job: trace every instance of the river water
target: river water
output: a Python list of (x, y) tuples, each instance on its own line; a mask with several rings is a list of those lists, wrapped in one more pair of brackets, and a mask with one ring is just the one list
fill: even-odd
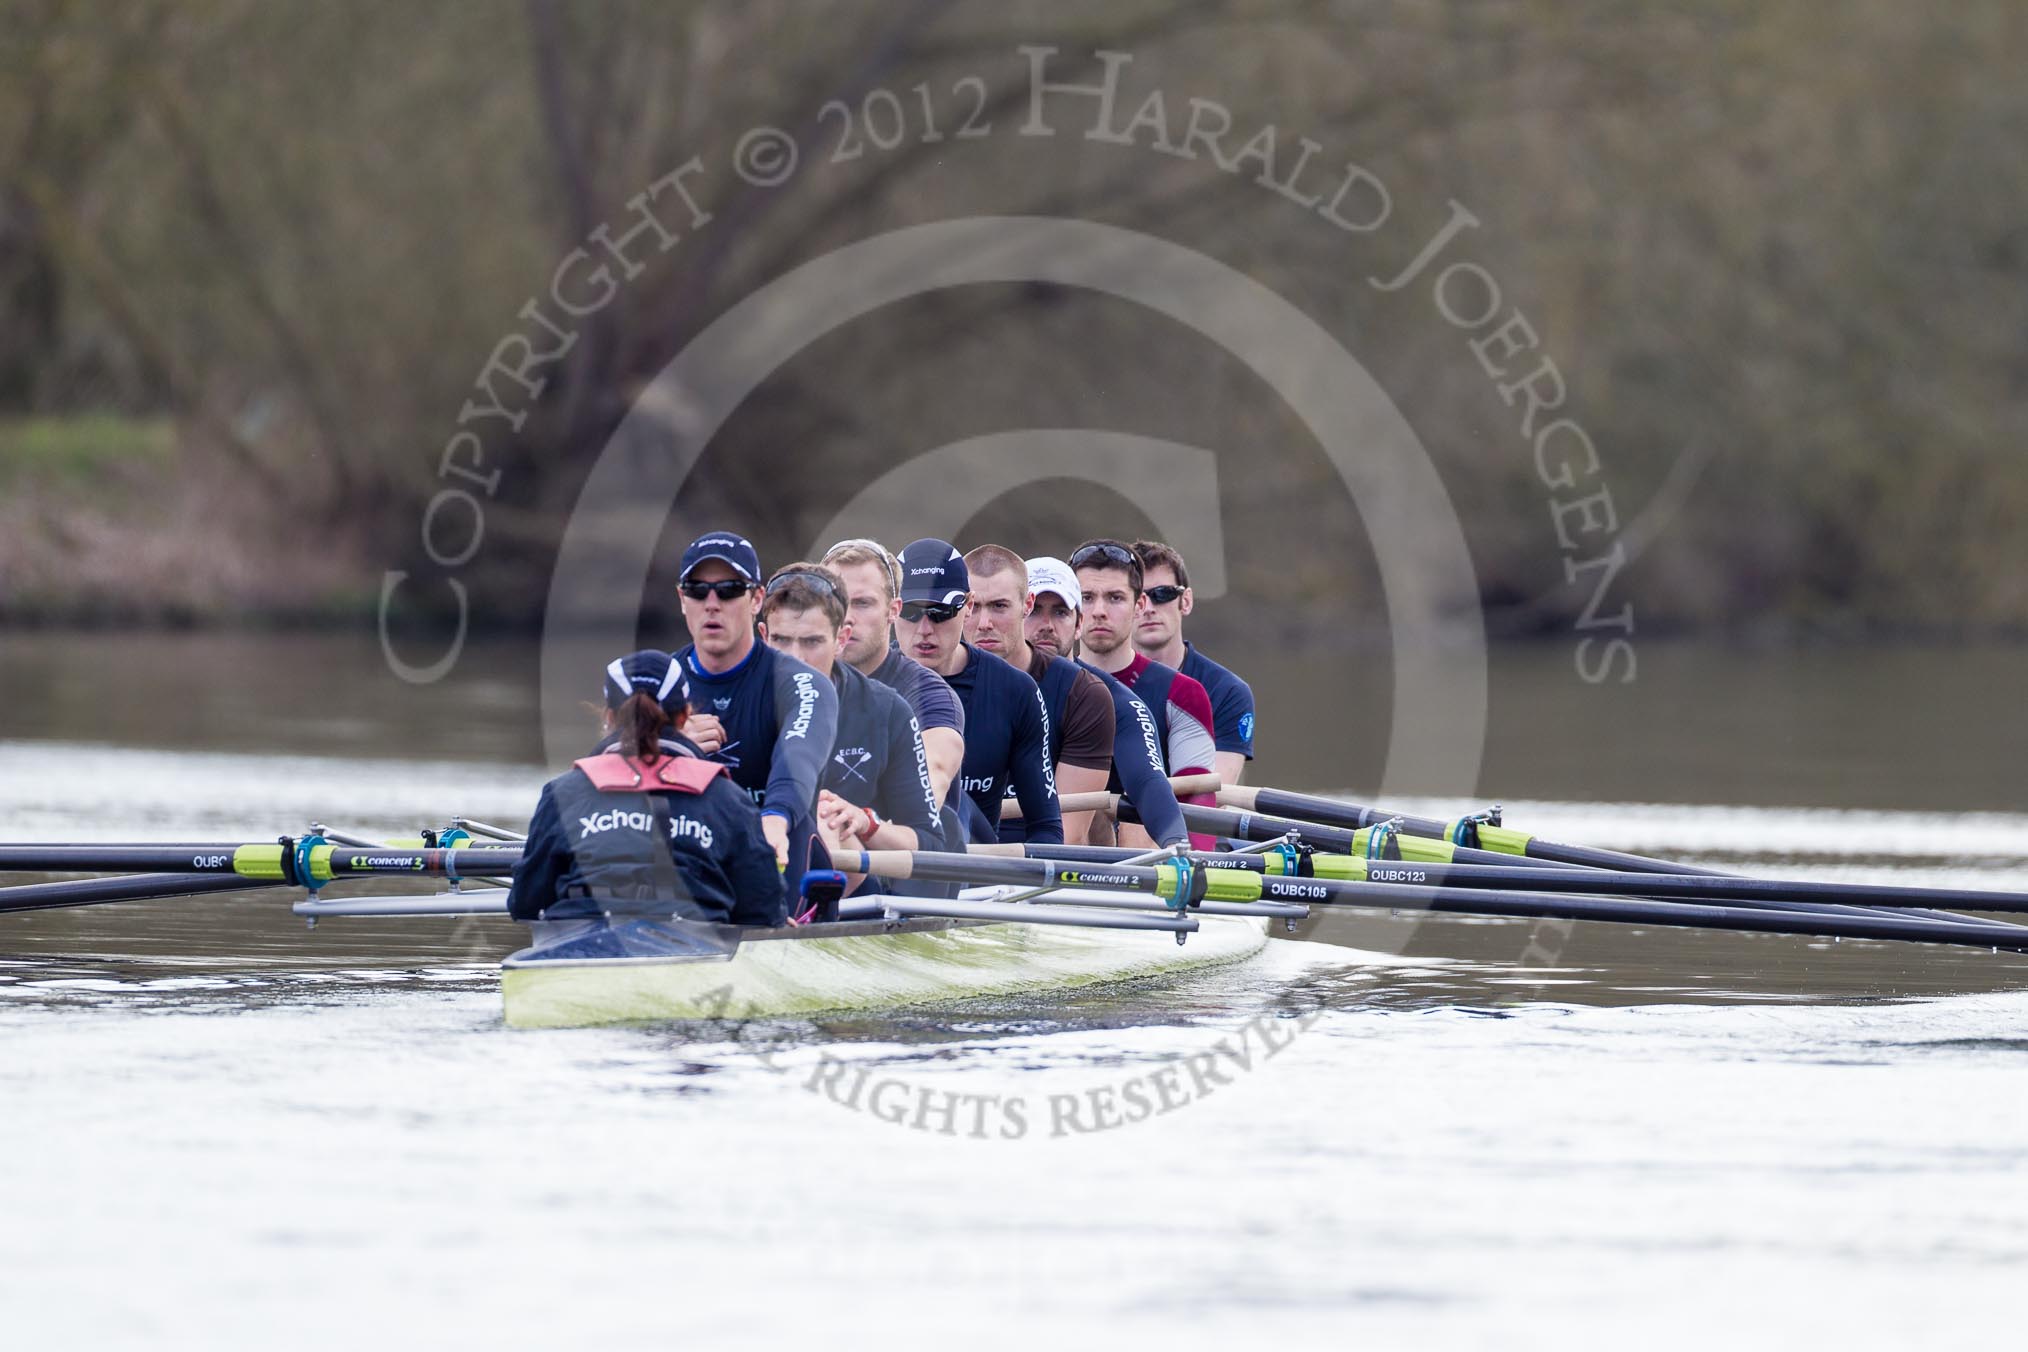
[[(362, 1341), (676, 1346), (809, 1338), (845, 1345), (1234, 1344), (1564, 1348), (1620, 1337), (1647, 1347), (1964, 1345), (1983, 1338), (2028, 1259), (2028, 958), (1971, 950), (1441, 917), (1315, 924), (1245, 964), (1160, 982), (872, 1016), (743, 1025), (704, 1040), (664, 1026), (522, 1034), (502, 1027), (494, 965), (520, 932), (488, 921), (328, 921), (308, 932), (274, 893), (0, 916), (0, 1300), (11, 1345), (352, 1346)], [(1545, 836), (1784, 875), (2028, 889), (2028, 790), (2020, 773), (2019, 652), (1768, 655), (1661, 652), (1632, 694), (1583, 689), (1556, 653), (1496, 653), (1496, 710), (1485, 779), (1513, 822)], [(544, 778), (511, 662), (420, 692), (381, 684), (355, 640), (7, 636), (0, 662), (0, 840), (260, 840), (319, 819), (343, 831), (404, 834), (453, 814), (518, 823)], [(1264, 740), (1259, 781), (1355, 793), (1383, 740), (1347, 726)], [(1263, 729), (1314, 693), (1263, 663)], [(108, 700), (80, 671), (141, 670), (152, 701)], [(1410, 798), (1406, 810), (1442, 812), (1466, 800)]]

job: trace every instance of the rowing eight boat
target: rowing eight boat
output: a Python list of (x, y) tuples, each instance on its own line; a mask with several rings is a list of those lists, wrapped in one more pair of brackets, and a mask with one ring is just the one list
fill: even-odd
[[(512, 955), (502, 963), (502, 991), (507, 1024), (521, 1028), (568, 1027), (638, 1021), (758, 1018), (892, 1007), (1078, 986), (1177, 972), (1237, 961), (1258, 952), (1266, 943), (1266, 919), (1249, 916), (1203, 915), (1186, 943), (1175, 943), (1166, 929), (1122, 929), (1116, 912), (1101, 926), (970, 920), (950, 915), (855, 919), (759, 931), (728, 926), (600, 925), (592, 933), (566, 932)], [(1088, 906), (1119, 901), (1117, 895), (1072, 890), (1052, 893), (1051, 905)], [(940, 910), (962, 910), (966, 902), (998, 904), (1020, 888), (973, 889)]]
[[(1185, 806), (1191, 828), (1255, 842), (1218, 855), (1058, 846), (988, 847), (990, 854), (864, 851), (839, 866), (864, 876), (971, 887), (955, 899), (883, 894), (848, 901), (840, 921), (757, 931), (626, 913), (573, 922), (538, 922), (535, 944), (502, 964), (506, 1022), (522, 1028), (650, 1020), (724, 1020), (897, 1007), (1166, 974), (1241, 959), (1263, 948), (1269, 919), (1293, 923), (1318, 908), (1409, 909), (1462, 914), (1919, 942), (2028, 953), (2028, 927), (1999, 917), (2028, 911), (2028, 893), (1732, 877), (1660, 860), (1545, 842), (1502, 828), (1492, 812), (1440, 824), (1302, 795), (1261, 790), (1239, 812)], [(0, 871), (125, 874), (0, 887), (0, 913), (268, 887), (306, 888), (293, 909), (313, 923), (326, 916), (505, 915), (503, 896), (462, 888), (512, 874), (523, 858), (518, 834), (464, 819), (416, 839), (377, 844), (323, 829), (267, 844), (0, 844)], [(446, 878), (453, 890), (428, 897), (319, 897), (323, 885), (389, 875)], [(1270, 806), (1302, 819), (1260, 816)]]

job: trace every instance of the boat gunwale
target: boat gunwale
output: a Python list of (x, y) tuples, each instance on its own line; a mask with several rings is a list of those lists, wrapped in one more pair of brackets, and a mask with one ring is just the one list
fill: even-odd
[(971, 928), (1012, 922), (930, 916), (889, 919), (872, 918), (769, 927), (709, 926), (732, 945), (720, 953), (658, 954), (640, 956), (543, 959), (523, 956), (524, 949), (501, 960), (502, 970), (546, 970), (591, 966), (609, 967), (683, 963), (731, 962), (748, 943), (874, 938), (942, 932), (957, 928)]

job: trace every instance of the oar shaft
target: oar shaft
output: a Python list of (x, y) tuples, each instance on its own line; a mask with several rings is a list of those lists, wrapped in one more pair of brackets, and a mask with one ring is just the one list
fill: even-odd
[[(1122, 795), (1100, 790), (1091, 792), (1060, 795), (1059, 810), (1066, 812), (1096, 811), (1106, 813), (1114, 812), (1122, 800)], [(1210, 773), (1169, 776), (1170, 787), (1176, 795), (1214, 794), (1220, 791), (1223, 782), (1218, 775)], [(1001, 820), (1019, 820), (1022, 814), (1018, 802), (1010, 798), (1002, 804)]]
[(265, 885), (234, 876), (218, 877), (192, 876), (186, 873), (160, 873), (74, 880), (0, 888), (0, 914), (126, 901), (251, 890)]
[(0, 871), (47, 872), (147, 872), (232, 875), (268, 882), (294, 882), (305, 865), (310, 880), (321, 883), (340, 877), (385, 874), (467, 877), (510, 874), (523, 855), (520, 846), (414, 849), (389, 846), (360, 847), (327, 845), (229, 844), (206, 845), (0, 846)]
[[(1241, 902), (1260, 900), (1524, 918), (1561, 918), (1689, 928), (1708, 928), (1844, 938), (1868, 938), (1967, 945), (2028, 952), (2028, 928), (1975, 921), (1945, 921), (1891, 915), (1811, 913), (1659, 900), (1551, 894), (1546, 892), (1446, 888), (1419, 883), (1333, 880), (1205, 869), (1193, 876), (1211, 900)], [(1056, 882), (1077, 887), (1159, 890), (1177, 877), (1170, 869), (1119, 864), (1088, 866), (1041, 859), (919, 853), (889, 860), (906, 874), (886, 873), (887, 860), (861, 855), (864, 871), (891, 876), (977, 880), (991, 871), (1011, 882)], [(1585, 876), (1545, 872), (1524, 875), (1531, 889), (1548, 877)]]
[[(1836, 938), (1860, 938), (1961, 945), (2028, 953), (2028, 928), (1967, 921), (1956, 923), (1903, 916), (1830, 914), (1642, 899), (1621, 899), (1511, 892), (1457, 891), (1391, 884), (1330, 883), (1263, 877), (1262, 898), (1316, 903), (1326, 899), (1350, 905), (1517, 918), (1562, 918), (1682, 928), (1704, 928)], [(1327, 889), (1322, 895), (1306, 891), (1306, 887)]]
[[(1219, 804), (1256, 812), (1280, 815), (1356, 831), (1393, 821), (1405, 835), (1450, 840), (1457, 823), (1386, 811), (1330, 798), (1264, 787), (1236, 786), (1219, 791)], [(1480, 827), (1477, 834), (1500, 841), (1498, 853), (1526, 857), (1549, 863), (1623, 871), (1698, 874), (1717, 872), (1630, 853), (1546, 841), (1504, 828)]]
[[(1365, 854), (1366, 845), (1359, 832), (1346, 828), (1252, 812), (1179, 804), (1186, 823), (1192, 831), (1257, 842), (1274, 841), (1294, 832), (1298, 840), (1316, 849), (1345, 854)], [(1413, 836), (1397, 837), (1398, 847), (1406, 857), (1434, 862), (1453, 862), (1549, 869), (1567, 866), (1521, 856), (1453, 845), (1446, 841)], [(1122, 821), (1139, 821), (1130, 804), (1121, 803), (1120, 816)]]
[(1731, 900), (1765, 905), (1834, 903), (1839, 911), (1855, 912), (1867, 907), (1936, 908), (1993, 912), (2028, 911), (2028, 894), (1977, 890), (1890, 886), (1713, 875), (1566, 869), (1538, 869), (1475, 865), (1406, 864), (1360, 860), (1368, 880), (1467, 889), (1514, 888), (1539, 892), (1634, 896), (1662, 900), (1704, 901)]
[(884, 896), (877, 898), (884, 911), (900, 917), (942, 917), (1023, 924), (1043, 924), (1079, 928), (1160, 931), (1181, 934), (1197, 932), (1200, 923), (1188, 916), (1094, 909), (1086, 910), (1021, 903), (956, 900), (934, 900)]
[(34, 845), (0, 846), (0, 871), (25, 872), (139, 872), (232, 873), (234, 852), (244, 847), (231, 844), (177, 844), (169, 845)]
[[(1754, 878), (1725, 875), (1686, 875), (1500, 865), (1427, 863), (1374, 860), (1342, 854), (1316, 854), (1308, 863), (1318, 877), (1471, 889), (1511, 889), (1780, 906), (1793, 904), (1816, 910), (1863, 913), (1866, 908), (1943, 908), (1984, 912), (2028, 912), (2028, 893), (1982, 890)], [(1132, 852), (1118, 847), (1044, 845), (971, 846), (996, 858), (1017, 852), (1025, 856), (1085, 864), (1117, 864)], [(1280, 861), (1256, 854), (1198, 854), (1191, 856), (1205, 867), (1280, 874)]]
[[(1406, 862), (1464, 864), (1542, 869), (1581, 869), (1660, 876), (1730, 878), (1734, 875), (1616, 852), (1542, 841), (1518, 831), (1480, 824), (1473, 827), (1477, 837), (1501, 847), (1495, 850), (1454, 845), (1449, 838), (1452, 825), (1423, 818), (1403, 818), (1387, 853)], [(1365, 855), (1377, 826), (1357, 828), (1261, 815), (1252, 811), (1234, 812), (1229, 820), (1211, 816), (1212, 810), (1184, 805), (1185, 819), (1194, 828), (1257, 841), (1274, 838), (1292, 829), (1312, 847)], [(1347, 821), (1371, 818), (1383, 822), (1375, 809), (1277, 790), (1242, 788), (1221, 793), (1221, 802), (1271, 802), (1303, 810), (1305, 814)], [(1757, 903), (1772, 907), (1848, 910), (1853, 908), (1835, 903), (1764, 898)], [(1910, 911), (1913, 917), (1949, 922), (1957, 918), (1939, 911)], [(1131, 820), (1131, 806), (1122, 806), (1122, 820)], [(1442, 829), (1422, 835), (1433, 825)]]

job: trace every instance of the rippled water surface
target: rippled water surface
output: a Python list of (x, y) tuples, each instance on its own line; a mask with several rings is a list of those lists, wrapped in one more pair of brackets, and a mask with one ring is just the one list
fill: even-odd
[[(1969, 1343), (2028, 1263), (2028, 958), (1976, 950), (1442, 917), (1319, 922), (1243, 965), (1157, 982), (863, 1016), (725, 1026), (701, 1037), (663, 1026), (523, 1034), (501, 1026), (495, 965), (520, 932), (490, 920), (327, 921), (311, 932), (275, 891), (0, 917), (0, 1301), (10, 1346), (709, 1345), (803, 1339), (849, 1346), (1305, 1345), (1487, 1348), (1943, 1345)], [(532, 807), (541, 769), (416, 737), (411, 754), (209, 752), (158, 741), (109, 783), (97, 741), (0, 740), (0, 839), (255, 840), (317, 820), (364, 834), (407, 832), (455, 813), (514, 824)], [(1546, 836), (1786, 875), (2028, 889), (2028, 815), (1512, 800), (1508, 819)]]

